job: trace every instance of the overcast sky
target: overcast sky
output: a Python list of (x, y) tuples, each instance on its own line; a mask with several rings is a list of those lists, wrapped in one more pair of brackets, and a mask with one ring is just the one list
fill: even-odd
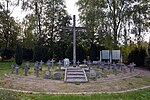
[[(65, 0), (66, 2), (66, 8), (67, 6), (66, 10), (68, 11), (69, 15), (74, 16), (72, 15), (76, 15), (76, 19), (78, 20), (79, 19), (78, 14), (78, 9), (76, 5), (74, 4), (79, 0)], [(22, 12), (22, 11), (20, 7), (16, 7), (13, 12), (12, 15), (13, 16), (21, 21), (23, 21), (21, 20), (25, 17), (26, 13)], [(77, 23), (78, 25), (78, 22)]]

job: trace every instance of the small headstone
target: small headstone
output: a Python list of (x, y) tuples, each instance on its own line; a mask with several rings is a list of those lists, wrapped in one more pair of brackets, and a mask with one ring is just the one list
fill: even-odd
[(121, 63), (119, 62), (115, 64), (117, 65), (116, 66), (119, 71), (121, 68)]
[(104, 77), (105, 76), (106, 76), (108, 69), (105, 65), (103, 68)]
[(130, 69), (131, 74), (134, 70), (134, 67), (137, 66), (133, 63), (130, 63), (129, 67)]
[(97, 64), (98, 65), (99, 62), (98, 61), (93, 61), (92, 63), (94, 66), (95, 68)]
[(120, 68), (122, 72), (123, 70), (123, 66), (125, 66), (125, 64), (124, 63), (120, 63)]
[(106, 63), (104, 61), (102, 62), (101, 63), (102, 68), (104, 68)]
[(58, 63), (59, 71), (61, 71), (61, 66), (62, 64), (60, 60), (59, 61)]
[(48, 70), (46, 70), (44, 75), (44, 79), (50, 79), (50, 71)]
[(40, 69), (42, 72), (42, 67), (44, 63), (41, 59), (40, 64)]
[(25, 74), (26, 77), (29, 69), (29, 68), (26, 64), (24, 68)]
[(91, 69), (90, 72), (90, 79), (95, 79), (95, 73), (93, 69)]
[(100, 78), (100, 72), (98, 71), (96, 71), (96, 77), (99, 78)]
[(48, 69), (50, 72), (50, 67), (51, 61), (49, 59), (47, 62)]
[(39, 62), (37, 62), (34, 64), (35, 68), (34, 68), (36, 75), (36, 77), (39, 77), (39, 73), (40, 69), (39, 66)]
[(67, 58), (65, 58), (64, 61), (64, 67), (69, 67), (70, 63), (69, 59)]
[(35, 67), (38, 67), (39, 66), (39, 62), (37, 60), (34, 64)]
[(110, 70), (111, 64), (108, 60), (107, 64), (108, 66), (108, 70)]
[(19, 67), (16, 63), (16, 68), (15, 66), (16, 71), (16, 75), (18, 75)]
[(39, 77), (39, 71), (40, 71), (39, 67), (36, 67), (35, 71), (36, 69), (36, 77)]
[(91, 64), (92, 64), (90, 60), (88, 63), (88, 65), (89, 71), (91, 68)]
[(11, 66), (11, 73), (13, 74), (14, 73), (15, 65), (13, 63)]
[(77, 65), (78, 66), (79, 66), (80, 62), (78, 60)]
[(126, 74), (127, 72), (127, 66), (123, 66), (122, 69), (123, 69), (123, 73)]
[(55, 60), (52, 59), (51, 61), (52, 67), (53, 70), (54, 68), (54, 64)]
[(36, 74), (36, 68), (39, 67), (39, 62), (37, 60), (34, 64), (34, 70)]
[(54, 80), (60, 80), (61, 78), (61, 73), (57, 72), (55, 73), (54, 74)]
[(117, 74), (117, 67), (115, 65), (113, 68), (113, 72), (116, 76)]
[(83, 62), (85, 66), (87, 63), (86, 59), (85, 58)]

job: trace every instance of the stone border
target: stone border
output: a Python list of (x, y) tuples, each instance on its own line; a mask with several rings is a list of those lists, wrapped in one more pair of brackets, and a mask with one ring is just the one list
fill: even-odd
[(65, 93), (61, 92), (63, 93), (59, 92), (61, 93), (57, 92), (59, 93), (55, 92), (41, 92), (27, 91), (12, 89), (4, 88), (0, 88), (0, 90), (5, 90), (15, 92), (25, 93), (34, 94), (42, 94), (40, 93), (44, 94), (42, 93), (47, 94), (61, 95), (76, 95), (89, 94), (98, 94), (107, 93), (111, 94), (118, 93), (116, 94), (129, 92), (136, 91), (142, 89), (150, 88), (150, 84), (149, 86), (146, 86), (139, 88), (132, 89), (123, 91), (119, 91), (115, 92), (116, 91), (112, 92), (85, 92), (71, 93), (67, 93), (63, 92)]

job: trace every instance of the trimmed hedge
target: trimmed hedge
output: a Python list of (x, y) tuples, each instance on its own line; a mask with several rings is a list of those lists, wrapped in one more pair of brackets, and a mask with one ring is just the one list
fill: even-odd
[(23, 56), (23, 52), (21, 46), (18, 44), (17, 43), (16, 48), (15, 53), (16, 51), (15, 61), (17, 65), (21, 65), (22, 64)]
[(41, 61), (41, 60), (45, 62), (49, 59), (49, 52), (48, 48), (39, 46), (35, 46), (34, 51), (34, 55), (33, 59), (34, 57), (34, 61)]
[(145, 57), (147, 56), (146, 51), (146, 49), (141, 47), (139, 48), (135, 48), (132, 52), (131, 50), (131, 54), (130, 52), (128, 58), (128, 63), (134, 62), (136, 65), (137, 66), (143, 66), (144, 64)]
[(28, 48), (23, 48), (23, 59), (26, 61), (31, 61), (33, 58), (33, 50)]
[(1, 56), (3, 60), (11, 59), (12, 58), (14, 54), (14, 50), (10, 48), (5, 48), (1, 50)]
[[(76, 61), (80, 61), (81, 63), (86, 57), (86, 52), (82, 45), (77, 45), (76, 50)], [(66, 57), (69, 58), (70, 61), (74, 60), (73, 59), (73, 45), (70, 45), (66, 51)]]
[(99, 60), (99, 51), (97, 46), (95, 45), (97, 44), (91, 44), (90, 51), (89, 50), (90, 58), (91, 61), (95, 61)]

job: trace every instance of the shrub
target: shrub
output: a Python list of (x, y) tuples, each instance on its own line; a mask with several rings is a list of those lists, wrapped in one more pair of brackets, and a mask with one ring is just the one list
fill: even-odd
[(18, 44), (16, 46), (15, 54), (16, 52), (15, 61), (17, 65), (21, 65), (22, 63), (23, 58), (23, 54), (21, 46)]
[(150, 69), (150, 58), (148, 56), (146, 59), (145, 57), (144, 65), (145, 67), (149, 67)]
[(90, 51), (89, 50), (90, 56), (90, 60), (93, 61), (99, 60), (99, 51), (96, 45), (95, 44), (91, 44)]
[[(84, 48), (83, 49), (82, 45), (77, 45), (76, 50), (76, 61), (80, 61), (81, 63), (86, 57), (86, 52)], [(70, 45), (66, 51), (66, 57), (70, 59), (71, 60), (73, 60), (73, 45)]]
[(14, 50), (10, 48), (5, 48), (1, 50), (1, 56), (3, 60), (7, 59), (11, 59), (12, 58), (14, 54)]
[(131, 50), (131, 54), (130, 52), (128, 58), (128, 63), (134, 62), (137, 66), (141, 66), (144, 65), (144, 60), (146, 56), (146, 49), (141, 47), (142, 48), (135, 48), (132, 52)]
[(34, 61), (41, 61), (41, 60), (45, 62), (49, 59), (49, 55), (48, 48), (39, 46), (35, 46), (34, 51)]
[(24, 60), (29, 61), (33, 59), (33, 50), (28, 48), (23, 48), (23, 58)]

